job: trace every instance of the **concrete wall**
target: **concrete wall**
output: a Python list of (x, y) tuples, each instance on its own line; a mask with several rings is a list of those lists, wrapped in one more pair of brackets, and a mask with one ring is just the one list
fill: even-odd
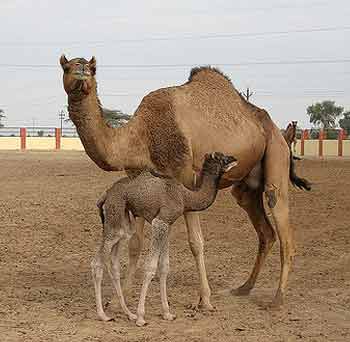
[(61, 141), (61, 149), (64, 150), (71, 150), (84, 151), (84, 148), (79, 138), (62, 138)]
[(338, 156), (338, 141), (336, 140), (324, 140), (323, 143), (323, 155), (328, 156)]
[(304, 155), (307, 156), (317, 156), (318, 154), (319, 143), (318, 140), (305, 140), (304, 147)]
[(18, 137), (0, 137), (0, 149), (5, 150), (16, 150), (20, 149), (20, 138)]
[(31, 150), (51, 150), (55, 149), (55, 137), (27, 137), (26, 142), (26, 149)]
[(343, 156), (350, 156), (350, 140), (344, 140), (343, 143)]

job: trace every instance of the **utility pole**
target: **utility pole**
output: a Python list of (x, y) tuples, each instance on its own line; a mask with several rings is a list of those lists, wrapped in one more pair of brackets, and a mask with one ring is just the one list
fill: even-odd
[(249, 102), (249, 98), (254, 94), (250, 89), (251, 88), (247, 87), (246, 92), (241, 93), (245, 98), (247, 101), (248, 102)]
[(65, 114), (63, 110), (62, 109), (59, 113), (60, 125), (61, 130), (60, 131), (61, 137), (62, 135), (62, 133), (63, 121), (65, 117)]
[(35, 119), (33, 116), (32, 121), (32, 134), (33, 138), (35, 135), (34, 130), (35, 132)]

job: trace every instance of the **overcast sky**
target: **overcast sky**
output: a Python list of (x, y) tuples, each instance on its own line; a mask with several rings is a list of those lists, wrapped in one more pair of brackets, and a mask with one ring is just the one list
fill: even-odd
[(97, 1), (51, 0), (0, 0), (0, 107), (6, 111), (7, 119), (3, 122), (8, 126), (31, 126), (34, 117), (36, 126), (59, 126), (58, 112), (66, 105), (67, 99), (62, 86), (62, 72), (58, 63), (59, 56), (64, 52), (68, 58), (96, 56), (98, 65), (97, 75), (100, 98), (105, 107), (120, 109), (128, 113), (133, 113), (144, 95), (152, 90), (185, 82), (192, 66), (208, 64), (217, 66), (231, 78), (236, 88), (240, 90), (250, 87), (255, 94), (250, 98), (252, 102), (268, 110), (277, 124), (283, 128), (290, 120), (298, 120), (301, 127), (309, 127), (306, 107), (317, 101), (331, 99), (350, 110), (350, 0), (285, 0), (215, 1), (211, 0), (143, 1), (133, 1), (101, 0)]

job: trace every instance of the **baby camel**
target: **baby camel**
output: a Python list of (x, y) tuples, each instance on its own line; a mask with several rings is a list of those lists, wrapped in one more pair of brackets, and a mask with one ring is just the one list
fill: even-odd
[[(184, 212), (205, 210), (213, 203), (216, 197), (218, 184), (222, 175), (237, 164), (236, 158), (217, 152), (205, 156), (199, 181), (200, 187), (194, 191), (188, 189), (175, 179), (153, 174), (149, 172), (144, 172), (134, 179), (122, 178), (103, 194), (101, 199), (97, 203), (103, 225), (103, 236), (102, 243), (95, 257), (91, 263), (95, 289), (97, 312), (99, 318), (106, 321), (111, 319), (103, 311), (101, 285), (103, 274), (103, 268), (106, 267), (116, 291), (123, 310), (131, 320), (135, 320), (138, 327), (146, 324), (144, 319), (146, 294), (149, 286), (158, 268), (160, 279), (160, 289), (163, 319), (172, 321), (176, 316), (170, 313), (167, 297), (166, 286), (166, 281), (169, 268), (169, 228)], [(120, 273), (119, 249), (121, 239), (129, 239), (135, 233), (132, 222), (132, 217), (144, 217), (152, 226), (152, 236), (151, 245), (145, 265), (145, 274), (136, 315), (132, 314), (126, 305), (120, 283)]]

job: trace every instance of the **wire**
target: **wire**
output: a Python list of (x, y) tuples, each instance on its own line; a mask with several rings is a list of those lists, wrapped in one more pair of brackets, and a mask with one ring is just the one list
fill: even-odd
[(13, 46), (26, 46), (26, 47), (35, 45), (38, 46), (48, 46), (64, 44), (67, 45), (101, 45), (115, 43), (136, 43), (154, 41), (163, 41), (186, 40), (195, 40), (218, 39), (223, 39), (234, 38), (232, 39), (247, 38), (262, 37), (266, 36), (298, 34), (305, 33), (316, 33), (331, 32), (346, 31), (350, 30), (350, 26), (336, 26), (334, 27), (322, 27), (306, 29), (288, 30), (275, 31), (255, 32), (224, 33), (197, 35), (190, 35), (167, 37), (152, 37), (146, 38), (124, 39), (118, 39), (105, 41), (88, 41), (84, 42), (80, 41), (73, 41), (69, 42), (65, 41), (57, 42), (46, 41), (38, 42), (5, 42), (7, 41), (0, 42), (0, 45)]
[(341, 27), (316, 28), (310, 29), (304, 29), (285, 31), (256, 32), (249, 33), (245, 32), (239, 33), (217, 34), (209, 35), (211, 34), (203, 35), (190, 35), (179, 37), (155, 37), (140, 39), (127, 39), (113, 40), (109, 42), (95, 42), (95, 44), (120, 43), (144, 42), (151, 41), (162, 41), (185, 40), (195, 40), (218, 39), (223, 39), (234, 38), (232, 39), (245, 38), (260, 37), (278, 35), (285, 35), (303, 33), (315, 33), (328, 32), (345, 31), (350, 30), (350, 26), (345, 26)]
[[(350, 63), (350, 59), (345, 58), (343, 59), (336, 59), (314, 60), (293, 60), (271, 61), (254, 61), (250, 62), (230, 63), (210, 63), (210, 65), (215, 65), (229, 67), (251, 66), (270, 65), (301, 65), (324, 64), (345, 64)], [(196, 63), (194, 64), (137, 64), (132, 65), (122, 64), (109, 64), (101, 65), (100, 68), (107, 69), (128, 69), (133, 68), (138, 69), (142, 68), (147, 69), (164, 69), (183, 68), (192, 67), (198, 65), (209, 65), (206, 63)], [(6, 64), (2, 63), (0, 66), (2, 68), (29, 69), (39, 69), (58, 68), (58, 65), (44, 64)]]

